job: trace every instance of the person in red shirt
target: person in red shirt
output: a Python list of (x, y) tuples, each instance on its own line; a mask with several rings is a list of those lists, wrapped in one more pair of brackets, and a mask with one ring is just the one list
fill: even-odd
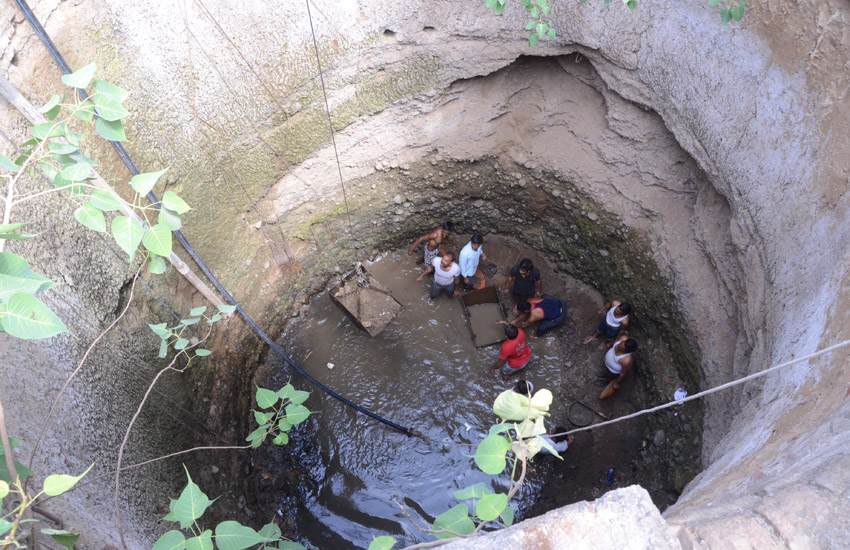
[(505, 326), (505, 332), (507, 339), (502, 343), (499, 358), (495, 364), (490, 368), (489, 373), (491, 374), (499, 369), (504, 381), (507, 381), (513, 375), (519, 372), (528, 366), (532, 354), (532, 350), (526, 343), (526, 336), (523, 330), (511, 325)]

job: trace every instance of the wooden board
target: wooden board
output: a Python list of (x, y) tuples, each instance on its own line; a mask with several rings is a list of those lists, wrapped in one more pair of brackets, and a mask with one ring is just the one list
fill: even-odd
[(505, 338), (503, 325), (496, 322), (506, 320), (500, 297), (494, 286), (468, 292), (462, 296), (463, 309), (472, 338), (475, 347), (484, 347), (503, 342)]

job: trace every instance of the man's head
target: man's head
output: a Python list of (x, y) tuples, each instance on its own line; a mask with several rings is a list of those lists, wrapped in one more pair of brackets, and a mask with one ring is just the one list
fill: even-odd
[(521, 275), (526, 276), (531, 272), (534, 266), (532, 262), (529, 258), (525, 258), (520, 262), (519, 266), (519, 270)]
[(637, 342), (633, 339), (629, 338), (623, 342), (623, 348), (627, 353), (631, 353), (637, 350), (638, 346)]
[(530, 396), (530, 386), (528, 382), (524, 380), (518, 380), (514, 387), (513, 391), (522, 395), (526, 396)]
[(628, 315), (631, 313), (632, 309), (629, 303), (621, 303), (616, 308), (620, 313), (624, 315)]
[(441, 258), (441, 262), (440, 264), (443, 269), (449, 269), (454, 261), (454, 254), (451, 252), (446, 252)]
[(472, 249), (477, 251), (481, 246), (483, 243), (483, 238), (484, 237), (479, 234), (473, 234), (471, 238), (471, 243)]
[(518, 336), (519, 332), (518, 328), (516, 326), (512, 325), (507, 325), (505, 328), (505, 333), (507, 338), (513, 340), (511, 339), (515, 339)]
[(454, 224), (450, 221), (446, 220), (448, 221), (444, 221), (441, 227), (444, 232), (449, 233), (450, 233), (454, 231)]
[(528, 301), (524, 300), (523, 300), (518, 303), (517, 304), (517, 311), (520, 313), (526, 313), (530, 311), (531, 309), (531, 305)]
[(560, 434), (552, 438), (553, 441), (557, 443), (567, 440), (569, 436), (566, 434), (567, 430), (566, 427), (558, 426), (553, 429), (551, 433), (552, 435), (556, 434)]

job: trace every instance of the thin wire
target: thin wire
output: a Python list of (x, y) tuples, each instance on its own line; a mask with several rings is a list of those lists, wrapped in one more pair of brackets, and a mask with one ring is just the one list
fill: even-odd
[(305, 0), (311, 31), (323, 95), (336, 162), (341, 187), (351, 236), (354, 247), (355, 260), (357, 256), (357, 241), (354, 235), (353, 225), (351, 219), (343, 177), (341, 171), (341, 166), (335, 139), (335, 133), (333, 128), (330, 109), (325, 86), (317, 42), (310, 9), (310, 0)]

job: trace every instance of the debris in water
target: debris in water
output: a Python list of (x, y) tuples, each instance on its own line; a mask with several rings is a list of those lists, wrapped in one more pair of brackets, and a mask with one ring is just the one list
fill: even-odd
[(332, 362), (328, 362), (327, 364), (327, 368), (329, 369), (333, 369), (335, 365)]
[(472, 426), (469, 424), (465, 422), (464, 421), (464, 426), (467, 432), (471, 430)]

